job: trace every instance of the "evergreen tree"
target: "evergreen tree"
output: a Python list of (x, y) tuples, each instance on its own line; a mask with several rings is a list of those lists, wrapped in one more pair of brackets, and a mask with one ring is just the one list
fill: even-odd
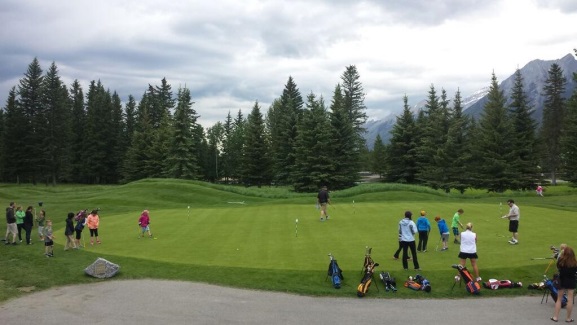
[(334, 167), (333, 173), (328, 184), (333, 189), (341, 189), (353, 186), (358, 179), (360, 151), (359, 144), (354, 128), (354, 123), (352, 123), (350, 111), (345, 105), (345, 99), (341, 91), (340, 85), (337, 85), (334, 90), (332, 103), (330, 109), (330, 122), (332, 131), (330, 145), (332, 164)]
[(295, 144), (296, 152), (295, 166), (291, 177), (295, 191), (300, 192), (314, 192), (321, 186), (327, 184), (331, 178), (333, 167), (332, 159), (330, 155), (331, 149), (331, 128), (327, 111), (322, 98), (317, 100), (315, 94), (311, 93), (307, 96), (306, 110), (304, 110), (303, 117), (299, 122), (298, 127), (298, 133)]
[(189, 89), (185, 88), (180, 88), (178, 94), (178, 103), (174, 115), (172, 139), (170, 140), (169, 153), (167, 160), (168, 164), (168, 176), (175, 178), (194, 179), (198, 178), (200, 170), (197, 153), (198, 147), (193, 139), (194, 137), (193, 130), (196, 125), (198, 116), (192, 107), (193, 103)]
[[(577, 165), (575, 162), (575, 157), (577, 157), (577, 89), (575, 89), (567, 102), (566, 109), (567, 109), (563, 127), (563, 134), (561, 138), (561, 157), (566, 180), (570, 182), (572, 186), (577, 186)], [(573, 79), (577, 84), (577, 72), (573, 72)], [(575, 54), (577, 57), (577, 49), (575, 49)]]
[(378, 174), (381, 179), (386, 171), (386, 163), (387, 157), (386, 152), (387, 152), (386, 148), (379, 133), (378, 133), (374, 142), (372, 155), (371, 158), (371, 172)]
[(442, 187), (448, 192), (451, 189), (455, 189), (462, 193), (471, 186), (470, 177), (468, 173), (471, 160), (470, 142), (466, 140), (469, 138), (469, 125), (470, 121), (468, 117), (462, 113), (463, 109), (460, 91), (458, 90), (453, 101), (453, 106), (452, 113), (450, 117), (449, 128), (447, 132), (447, 138), (442, 151), (445, 155), (444, 157), (438, 156), (438, 159), (444, 158), (436, 163), (440, 165), (444, 164), (449, 167), (445, 169), (446, 180)]
[(264, 119), (260, 111), (260, 107), (256, 101), (249, 115), (248, 114), (245, 135), (245, 144), (243, 152), (243, 179), (246, 186), (260, 186), (269, 182), (269, 176), (270, 160), (267, 155), (268, 151), (268, 142), (265, 135), (265, 124)]
[(46, 177), (46, 184), (50, 180), (54, 186), (58, 179), (62, 179), (67, 174), (66, 170), (70, 167), (70, 158), (71, 147), (70, 136), (72, 127), (71, 122), (71, 103), (68, 97), (68, 90), (61, 80), (55, 63), (53, 61), (43, 80), (43, 105), (42, 114), (37, 114), (38, 120), (38, 125), (43, 125), (35, 130), (42, 140), (40, 147), (44, 170), (40, 172)]
[(557, 171), (561, 165), (560, 154), (560, 140), (562, 133), (561, 125), (563, 124), (566, 113), (564, 93), (566, 85), (566, 79), (563, 75), (563, 71), (558, 64), (553, 63), (548, 71), (548, 76), (543, 90), (545, 98), (543, 112), (543, 117), (541, 131), (541, 138), (544, 145), (543, 150), (543, 159), (546, 170), (550, 173), (552, 185), (556, 185), (557, 181)]
[(122, 169), (125, 183), (149, 177), (154, 172), (149, 168), (149, 164), (153, 155), (150, 144), (154, 142), (154, 132), (149, 120), (149, 116), (146, 111), (146, 106), (144, 106), (140, 112), (138, 124), (139, 128), (132, 133), (131, 146), (128, 148)]
[(217, 182), (221, 178), (220, 174), (222, 171), (222, 159), (221, 152), (222, 144), (224, 140), (225, 132), (223, 124), (224, 123), (218, 122), (211, 127), (207, 129), (207, 158), (204, 164), (205, 165), (204, 174), (209, 182)]
[(19, 149), (24, 147), (24, 139), (22, 136), (22, 127), (26, 121), (22, 107), (18, 101), (16, 88), (12, 87), (9, 93), (4, 110), (3, 119), (2, 140), (2, 150), (3, 168), (2, 173), (3, 177), (6, 181), (20, 183), (22, 177), (26, 172), (28, 167), (20, 163), (26, 154), (22, 149)]
[(71, 101), (72, 113), (72, 126), (70, 136), (71, 145), (70, 158), (70, 166), (68, 179), (76, 183), (86, 183), (87, 181), (84, 166), (86, 158), (85, 144), (86, 128), (87, 121), (83, 90), (78, 80), (75, 80), (71, 86), (69, 96)]
[(39, 130), (44, 130), (46, 126), (46, 117), (44, 113), (43, 98), (43, 72), (37, 59), (35, 57), (28, 67), (27, 71), (19, 83), (18, 92), (20, 109), (23, 114), (23, 119), (19, 121), (18, 128), (15, 135), (22, 138), (22, 146), (11, 149), (21, 152), (12, 155), (18, 163), (23, 165), (22, 174), (17, 176), (22, 177), (35, 184), (40, 176), (41, 170), (46, 168), (46, 157), (43, 156), (43, 148), (39, 144), (43, 142), (42, 136), (45, 135)]
[(234, 119), (230, 133), (227, 139), (227, 158), (230, 178), (237, 182), (241, 182), (244, 168), (244, 163), (243, 159), (246, 135), (247, 122), (243, 116), (242, 111), (239, 110), (235, 119)]
[(415, 140), (416, 137), (415, 120), (414, 116), (408, 104), (408, 98), (405, 94), (403, 98), (403, 111), (401, 115), (397, 117), (396, 122), (391, 131), (391, 137), (388, 149), (389, 154), (387, 159), (389, 168), (387, 175), (387, 181), (398, 183), (406, 183), (411, 184), (415, 182), (416, 174), (416, 156), (415, 149), (416, 145)]
[(295, 163), (295, 143), (297, 135), (297, 126), (302, 115), (303, 100), (299, 90), (292, 77), (290, 76), (279, 100), (275, 100), (271, 106), (267, 115), (267, 123), (270, 133), (272, 164), (272, 171), (276, 184), (286, 184), (290, 182), (291, 169)]
[(220, 174), (220, 178), (223, 178), (226, 183), (230, 181), (233, 162), (230, 158), (231, 152), (231, 140), (233, 129), (233, 122), (232, 117), (229, 110), (223, 126), (223, 137), (221, 158), (220, 167), (221, 165)]
[(124, 141), (127, 148), (131, 146), (131, 139), (133, 134), (136, 129), (137, 119), (137, 107), (136, 102), (133, 96), (129, 94), (128, 100), (125, 106), (125, 139)]
[(477, 188), (482, 188), (489, 191), (502, 192), (513, 187), (514, 179), (516, 175), (514, 168), (509, 162), (514, 161), (514, 149), (512, 141), (512, 126), (511, 121), (507, 113), (506, 100), (503, 91), (499, 89), (497, 78), (493, 72), (489, 92), (487, 96), (488, 100), (481, 115), (479, 123), (479, 133), (475, 138), (475, 150), (479, 152), (479, 158), (478, 165), (474, 166), (475, 174), (475, 184)]
[(100, 81), (91, 81), (88, 92), (86, 104), (87, 106), (87, 124), (85, 130), (87, 134), (85, 144), (86, 146), (84, 151), (88, 156), (97, 158), (87, 160), (84, 166), (87, 176), (88, 182), (95, 184), (100, 184), (109, 182), (108, 175), (109, 162), (111, 153), (111, 140), (108, 127), (112, 122), (112, 100), (110, 92), (106, 91)]
[(532, 118), (533, 108), (529, 106), (528, 99), (524, 89), (523, 78), (520, 70), (517, 69), (514, 76), (515, 82), (512, 91), (509, 109), (512, 120), (513, 129), (512, 140), (515, 153), (514, 161), (510, 162), (517, 174), (514, 180), (513, 188), (518, 189), (525, 190), (533, 188), (536, 180), (538, 161), (537, 143), (535, 134), (537, 127), (537, 122)]

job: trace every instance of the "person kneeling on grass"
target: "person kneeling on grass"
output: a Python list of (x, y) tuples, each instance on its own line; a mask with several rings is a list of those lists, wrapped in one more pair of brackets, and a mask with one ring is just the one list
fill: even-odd
[(476, 233), (472, 232), (473, 225), (470, 222), (466, 224), (465, 231), (461, 233), (460, 252), (458, 256), (460, 259), (460, 265), (464, 267), (466, 266), (466, 259), (470, 259), (472, 268), (473, 268), (476, 278), (476, 283), (482, 280), (479, 274), (477, 263), (478, 256), (477, 253), (476, 244), (477, 238)]
[(145, 232), (147, 232), (149, 237), (152, 238), (150, 227), (149, 228), (150, 222), (149, 211), (144, 209), (139, 219), (139, 225), (141, 228), (141, 232), (138, 238), (140, 238), (144, 236)]

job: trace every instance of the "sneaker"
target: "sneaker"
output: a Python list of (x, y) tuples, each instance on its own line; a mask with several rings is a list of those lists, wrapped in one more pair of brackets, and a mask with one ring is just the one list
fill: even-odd
[(398, 257), (394, 256), (393, 257), (394, 260), (398, 260)]
[(455, 239), (454, 242), (454, 244), (460, 244), (460, 242), (459, 241)]
[(324, 221), (324, 218), (321, 217), (320, 220), (321, 222)]
[(326, 220), (330, 219), (329, 218), (328, 214), (327, 216), (326, 214)]
[(510, 243), (512, 245), (516, 245), (517, 243), (517, 241), (516, 241), (511, 240), (507, 242)]
[(445, 251), (448, 250), (448, 247), (445, 247), (441, 249), (441, 251)]
[(482, 278), (481, 277), (477, 277), (476, 280), (476, 282), (481, 282), (482, 280)]
[(427, 252), (427, 250), (423, 250), (422, 253)]
[(101, 244), (101, 240), (100, 242), (98, 239), (97, 244)]
[(15, 242), (12, 242), (14, 243), (10, 243), (13, 245), (19, 245)]
[(407, 259), (408, 260), (412, 260), (412, 257), (409, 256)]

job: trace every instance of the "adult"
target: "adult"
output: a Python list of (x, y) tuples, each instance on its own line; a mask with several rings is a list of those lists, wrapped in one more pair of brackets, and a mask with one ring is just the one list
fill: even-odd
[(469, 259), (474, 272), (476, 277), (476, 281), (479, 282), (481, 281), (481, 277), (479, 276), (479, 272), (477, 264), (477, 259), (478, 259), (476, 243), (477, 241), (477, 237), (476, 233), (472, 232), (473, 225), (469, 221), (466, 225), (465, 231), (461, 233), (460, 252), (458, 256), (460, 260), (460, 265), (464, 267), (466, 266), (466, 260)]
[(573, 305), (573, 297), (576, 286), (576, 282), (577, 262), (574, 250), (568, 246), (564, 248), (564, 249), (557, 262), (557, 267), (559, 271), (559, 281), (558, 298), (555, 304), (554, 316), (549, 319), (557, 323), (562, 305), (562, 298), (565, 292), (568, 298), (566, 308), (567, 315), (566, 316), (566, 322), (574, 322), (571, 316)]
[(464, 211), (463, 209), (459, 209), (454, 215), (452, 220), (452, 224), (451, 225), (454, 237), (454, 241), (455, 245), (460, 243), (460, 237), (459, 228), (460, 226), (461, 230), (464, 228), (461, 222), (460, 223), (460, 218)]
[(330, 219), (327, 213), (327, 205), (330, 204), (330, 196), (328, 191), (327, 186), (323, 186), (319, 192), (317, 196), (317, 203), (320, 208), (320, 220), (322, 221)]
[(17, 206), (16, 209), (15, 214), (16, 222), (18, 237), (20, 244), (22, 241), (22, 237), (21, 235), (24, 228), (24, 221), (25, 213), (22, 209), (22, 206)]
[(77, 249), (76, 243), (73, 237), (73, 236), (75, 229), (74, 225), (74, 221), (73, 219), (75, 215), (73, 212), (69, 212), (65, 221), (65, 232), (64, 234), (66, 238), (66, 243), (64, 247), (65, 251), (71, 249), (69, 248)]
[(98, 233), (99, 223), (99, 218), (98, 211), (96, 210), (92, 210), (92, 212), (87, 216), (86, 223), (89, 229), (90, 235), (90, 244), (94, 246), (94, 237), (96, 240), (96, 244), (101, 244)]
[(399, 223), (399, 233), (401, 237), (401, 243), (403, 250), (402, 261), (404, 270), (408, 270), (408, 249), (410, 249), (412, 257), (414, 269), (419, 270), (420, 269), (417, 256), (416, 249), (415, 240), (414, 235), (418, 232), (415, 224), (412, 220), (412, 211), (406, 211), (405, 216)]
[(25, 236), (27, 245), (31, 245), (32, 244), (31, 239), (31, 234), (33, 226), (34, 218), (33, 212), (33, 208), (32, 206), (28, 206), (25, 212), (24, 223), (24, 229), (26, 234)]
[(520, 215), (520, 211), (518, 206), (515, 203), (513, 199), (508, 199), (507, 204), (509, 205), (510, 209), (508, 214), (502, 217), (509, 219), (509, 230), (512, 234), (512, 238), (508, 242), (513, 245), (518, 244), (518, 231)]
[[(5, 245), (10, 245), (8, 244), (17, 245), (16, 240), (17, 230), (15, 214), (14, 207), (15, 209), (15, 203), (11, 201), (9, 206), (6, 210), (6, 214), (7, 228), (5, 236)], [(9, 234), (12, 234), (12, 242), (9, 242), (8, 238)]]
[(143, 237), (146, 232), (147, 232), (149, 237), (152, 238), (152, 236), (151, 231), (149, 226), (150, 222), (149, 211), (144, 209), (139, 218), (139, 224), (141, 231), (139, 235), (139, 238)]
[(417, 220), (416, 224), (419, 236), (419, 240), (417, 248), (417, 251), (422, 252), (426, 252), (427, 250), (427, 246), (428, 238), (431, 228), (430, 222), (429, 221), (426, 216), (426, 211), (422, 210), (421, 212), (420, 210), (420, 216)]

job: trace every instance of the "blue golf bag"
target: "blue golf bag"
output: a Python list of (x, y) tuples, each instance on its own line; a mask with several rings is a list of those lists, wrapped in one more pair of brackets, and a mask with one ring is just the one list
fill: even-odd
[(342, 281), (344, 278), (342, 274), (342, 271), (338, 265), (337, 261), (334, 258), (332, 254), (329, 254), (330, 259), (330, 263), (328, 268), (327, 277), (330, 277), (334, 288), (338, 289), (341, 287)]

